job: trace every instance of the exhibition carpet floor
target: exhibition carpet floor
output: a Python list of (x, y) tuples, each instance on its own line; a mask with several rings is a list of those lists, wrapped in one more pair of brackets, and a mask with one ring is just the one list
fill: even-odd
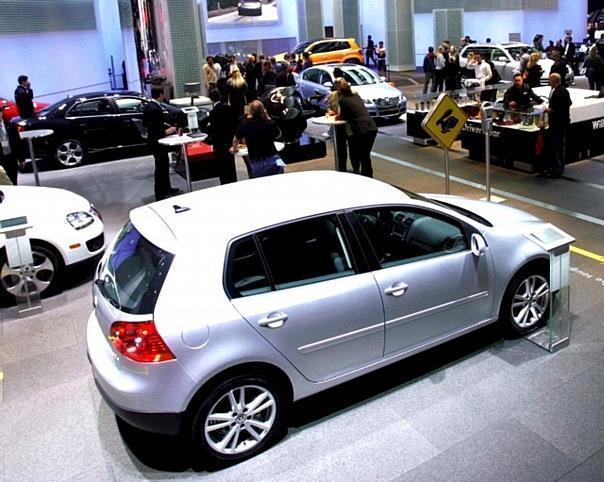
[[(193, 468), (190, 455), (180, 440), (120, 428), (95, 387), (86, 355), (85, 326), (91, 307), (89, 272), (72, 281), (63, 293), (44, 301), (44, 313), (17, 320), (12, 309), (0, 309), (0, 448), (0, 480), (142, 480), (146, 479), (237, 480), (448, 480), (604, 480), (604, 266), (600, 260), (572, 252), (571, 257), (571, 308), (573, 328), (570, 346), (553, 355), (523, 339), (506, 341), (493, 326), (296, 404), (287, 436), (272, 449), (246, 462), (215, 473)], [(577, 238), (576, 246), (596, 255), (604, 255), (604, 204), (602, 159), (594, 159), (569, 166), (565, 179), (543, 179), (527, 174), (494, 168), (492, 182), (501, 202), (527, 210), (563, 228)], [(153, 160), (147, 156), (40, 174), (43, 185), (66, 188), (89, 198), (103, 214), (107, 235), (110, 239), (128, 219), (128, 210), (152, 201)], [(380, 128), (400, 130), (379, 135), (374, 148), (375, 177), (420, 192), (444, 192), (442, 153), (436, 148), (415, 146), (405, 141), (404, 123)], [(484, 166), (466, 159), (462, 150), (451, 156), (452, 176), (451, 193), (477, 198), (484, 196)], [(290, 165), (287, 170), (334, 169), (330, 145), (327, 158)], [(215, 179), (194, 184), (197, 190), (217, 184)], [(173, 183), (184, 189), (184, 181), (174, 174)], [(32, 175), (22, 175), (22, 183), (32, 184)], [(246, 175), (242, 165), (237, 169), (241, 180)]]

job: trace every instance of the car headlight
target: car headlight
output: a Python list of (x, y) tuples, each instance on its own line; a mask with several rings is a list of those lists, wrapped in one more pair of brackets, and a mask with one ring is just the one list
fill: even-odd
[(88, 212), (75, 212), (67, 215), (66, 220), (74, 229), (79, 230), (85, 228), (93, 223), (94, 219), (93, 215)]

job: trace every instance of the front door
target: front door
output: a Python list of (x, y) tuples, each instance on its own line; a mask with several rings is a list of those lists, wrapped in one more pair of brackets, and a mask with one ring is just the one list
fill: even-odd
[(385, 357), (392, 356), (462, 330), (490, 318), (492, 301), (489, 290), (491, 265), (490, 255), (474, 256), (469, 248), (469, 232), (457, 221), (437, 213), (400, 206), (370, 209), (357, 212), (358, 219), (371, 244), (380, 268), (373, 272), (383, 300), (386, 326)]
[[(232, 245), (227, 272), (228, 284), (233, 305), (252, 327), (299, 370), (309, 380), (317, 382), (338, 376), (381, 360), (384, 346), (384, 323), (382, 301), (371, 273), (358, 274), (355, 270), (350, 250), (336, 215), (330, 215), (295, 222), (267, 230)], [(259, 262), (261, 253), (265, 263)]]
[(97, 99), (85, 100), (74, 105), (66, 115), (66, 119), (69, 124), (70, 135), (82, 142), (87, 149), (96, 149), (110, 147), (115, 143), (115, 136), (119, 130), (115, 126), (116, 121), (114, 109), (107, 98), (99, 98)]

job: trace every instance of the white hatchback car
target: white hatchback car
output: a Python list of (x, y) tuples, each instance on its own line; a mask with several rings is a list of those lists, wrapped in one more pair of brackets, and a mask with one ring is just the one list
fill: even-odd
[(126, 225), (99, 264), (93, 287), (94, 308), (87, 326), (87, 346), (94, 379), (105, 400), (121, 419), (141, 429), (190, 437), (195, 453), (214, 462), (237, 462), (264, 450), (282, 434), (289, 404), (499, 320), (516, 335), (530, 332), (546, 320), (550, 298), (548, 254), (537, 242), (551, 226), (529, 214), (506, 206), (451, 196), (432, 196), (436, 201), (399, 190), (380, 181), (347, 173), (318, 171), (259, 178), (198, 191), (134, 209)]
[[(27, 232), (31, 241), (34, 264), (32, 280), (37, 291), (42, 295), (50, 294), (60, 285), (61, 275), (64, 268), (90, 259), (102, 253), (105, 246), (103, 222), (98, 212), (89, 201), (79, 195), (62, 189), (27, 186), (0, 186), (0, 221), (26, 216), (28, 223), (33, 226)], [(16, 296), (22, 296), (26, 287), (18, 274), (8, 266), (5, 249), (6, 241), (5, 234), (0, 234), (0, 299), (11, 300)]]

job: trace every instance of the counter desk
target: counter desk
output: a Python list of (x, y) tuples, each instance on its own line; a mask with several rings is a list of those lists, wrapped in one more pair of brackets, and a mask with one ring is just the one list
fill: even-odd
[[(523, 125), (519, 122), (511, 125), (500, 125), (494, 123), (491, 138), (491, 162), (495, 165), (527, 172), (537, 172), (548, 164), (544, 158), (547, 138), (547, 129), (534, 125)], [(566, 163), (568, 164), (604, 153), (604, 98), (596, 98), (586, 99), (587, 96), (597, 95), (597, 92), (582, 89), (568, 88), (573, 103), (570, 110), (571, 122), (567, 134)], [(468, 150), (470, 159), (484, 161), (484, 136), (481, 126), (480, 120), (469, 120), (460, 134), (463, 148)], [(545, 98), (549, 97), (550, 87), (534, 88), (535, 93)]]

